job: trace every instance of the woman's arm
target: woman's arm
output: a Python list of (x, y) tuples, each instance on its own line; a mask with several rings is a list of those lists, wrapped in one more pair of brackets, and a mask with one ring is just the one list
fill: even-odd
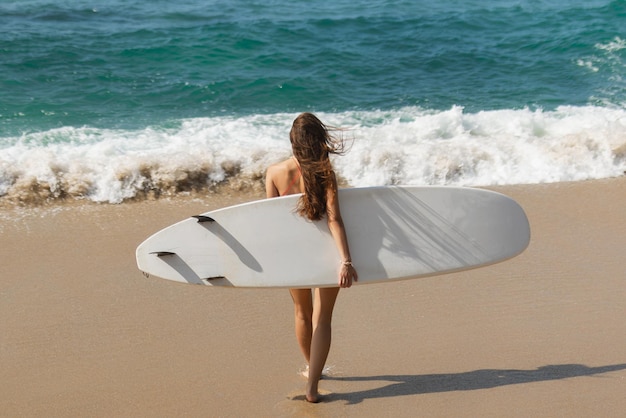
[(350, 287), (354, 281), (358, 281), (358, 274), (353, 266), (344, 225), (340, 211), (338, 196), (338, 190), (336, 178), (333, 172), (331, 186), (327, 191), (327, 220), (329, 229), (341, 257), (341, 264), (338, 278), (340, 287)]

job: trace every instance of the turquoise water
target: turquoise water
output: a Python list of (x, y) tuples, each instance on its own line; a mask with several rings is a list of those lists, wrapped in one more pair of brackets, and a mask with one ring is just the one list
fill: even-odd
[[(426, 1), (342, 0), (306, 2), (271, 1), (141, 1), (31, 0), (0, 3), (0, 197), (29, 184), (49, 188), (51, 198), (69, 195), (107, 201), (121, 201), (148, 187), (157, 187), (156, 170), (195, 172), (193, 167), (204, 164), (207, 182), (218, 182), (232, 174), (219, 168), (234, 161), (239, 175), (255, 176), (260, 169), (250, 161), (271, 162), (283, 148), (290, 121), (299, 111), (317, 111), (331, 123), (346, 125), (354, 130), (356, 156), (338, 168), (353, 185), (401, 183), (483, 184), (572, 180), (615, 175), (623, 172), (626, 95), (626, 1), (448, 1), (435, 4)], [(516, 154), (512, 160), (503, 157), (538, 143), (542, 145), (532, 151), (545, 160), (538, 177), (533, 163)], [(447, 159), (451, 139), (466, 154), (469, 138), (477, 141), (470, 161)], [(489, 170), (502, 172), (494, 177), (481, 172), (486, 150), (496, 147)], [(562, 154), (568, 146), (551, 140), (563, 141), (564, 131), (575, 148), (584, 147), (580, 156)], [(559, 170), (551, 171), (555, 163), (545, 152), (556, 147)], [(190, 157), (193, 147), (203, 148), (203, 163)], [(143, 179), (132, 184), (113, 184), (129, 176)], [(427, 164), (427, 159), (442, 161), (416, 171), (414, 164)], [(591, 160), (572, 171), (572, 162)], [(173, 153), (181, 161), (168, 169)], [(397, 155), (399, 145), (414, 152)], [(105, 152), (108, 163), (95, 158)], [(240, 156), (252, 150), (257, 157)], [(502, 116), (511, 122), (502, 127)], [(102, 183), (107, 174), (113, 183)], [(166, 146), (169, 154), (158, 154)]]

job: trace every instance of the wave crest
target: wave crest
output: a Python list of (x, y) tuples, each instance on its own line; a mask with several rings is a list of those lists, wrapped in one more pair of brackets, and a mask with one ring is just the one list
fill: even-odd
[[(462, 107), (454, 107), (446, 111), (430, 111), (411, 107), (392, 111), (357, 111), (318, 115), (329, 125), (349, 128), (344, 133), (353, 141), (350, 153), (334, 160), (336, 170), (347, 186), (369, 186), (399, 184), (480, 186), (510, 184), (573, 181), (622, 175), (626, 169), (626, 113), (623, 109), (592, 107), (563, 107), (551, 112), (525, 109), (465, 113)], [(262, 192), (265, 168), (291, 155), (288, 134), (294, 114), (270, 114), (243, 117), (205, 118), (181, 120), (175, 126), (155, 127), (137, 130), (101, 130), (93, 128), (63, 128), (16, 138), (0, 138), (0, 201), (29, 205), (71, 199), (84, 199), (96, 202), (120, 203), (129, 200), (153, 199), (185, 193), (205, 193), (217, 190)]]

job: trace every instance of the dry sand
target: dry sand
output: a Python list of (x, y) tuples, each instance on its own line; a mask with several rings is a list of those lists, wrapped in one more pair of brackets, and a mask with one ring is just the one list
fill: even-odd
[(491, 267), (426, 279), (357, 287), (342, 291), (336, 308), (333, 345), (329, 359), (330, 376), (320, 383), (326, 402), (314, 406), (303, 401), (304, 379), (296, 374), (303, 364), (292, 330), (292, 305), (286, 290), (218, 289), (144, 278), (135, 266), (134, 249), (148, 235), (189, 215), (258, 196), (166, 200), (120, 205), (74, 205), (57, 208), (19, 210), (3, 209), (0, 232), (0, 415), (8, 417), (241, 417), (245, 416), (366, 417), (505, 417), (624, 417), (626, 410), (626, 178), (587, 182), (497, 188), (522, 203), (533, 227), (531, 245), (520, 257)]

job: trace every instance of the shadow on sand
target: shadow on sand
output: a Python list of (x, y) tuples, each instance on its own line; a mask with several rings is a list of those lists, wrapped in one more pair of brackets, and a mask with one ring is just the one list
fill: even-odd
[(352, 382), (377, 381), (392, 383), (378, 388), (354, 392), (334, 393), (324, 396), (324, 401), (329, 402), (343, 400), (351, 404), (356, 404), (368, 399), (413, 395), (444, 392), (478, 390), (510, 385), (556, 380), (585, 376), (591, 376), (626, 369), (626, 364), (620, 364), (597, 367), (590, 367), (578, 364), (565, 364), (544, 366), (534, 370), (497, 370), (489, 369), (460, 373), (420, 375), (395, 375), (348, 377), (324, 377), (329, 380)]

